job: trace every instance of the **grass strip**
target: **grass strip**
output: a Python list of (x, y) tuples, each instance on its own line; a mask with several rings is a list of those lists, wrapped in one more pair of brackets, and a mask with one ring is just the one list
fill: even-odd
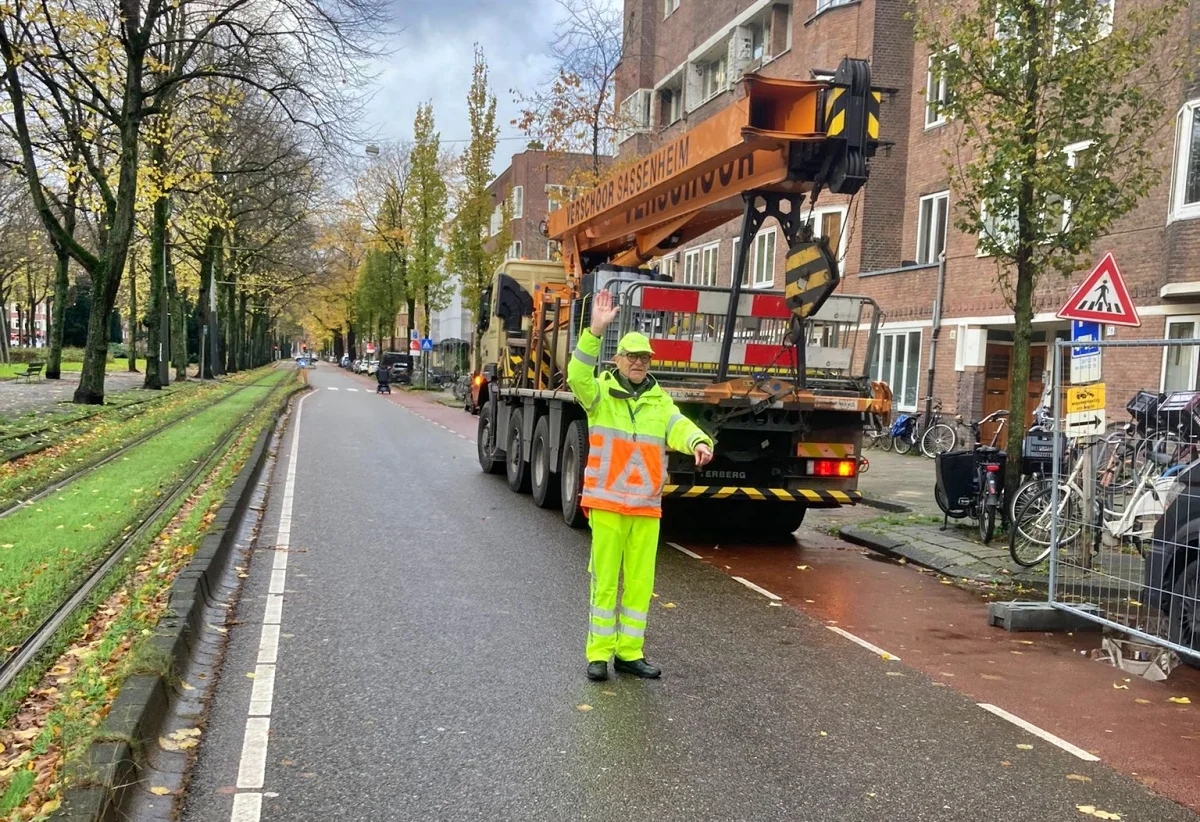
[[(86, 618), (80, 616), (71, 635), (78, 639), (69, 649), (61, 641), (52, 659), (58, 659), (19, 708), (5, 712), (14, 721), (0, 733), (0, 805), (7, 820), (40, 820), (59, 807), (65, 763), (79, 759), (99, 736), (100, 727), (125, 678), (138, 673), (166, 673), (169, 661), (154, 657), (147, 640), (165, 610), (173, 580), (192, 558), (261, 431), (269, 424), (276, 401), (303, 381), (291, 379), (271, 392), (267, 403), (255, 414), (213, 472), (189, 496), (159, 518), (158, 536), (135, 545), (122, 564), (126, 574), (114, 573), (93, 596), (94, 607)], [(199, 731), (168, 742), (184, 749), (198, 745)]]
[(19, 643), (63, 602), (124, 532), (128, 531), (204, 457), (214, 445), (245, 413), (265, 400), (270, 388), (251, 387), (193, 415), (185, 424), (170, 428), (33, 506), (16, 511), (0, 522), (0, 648), (7, 649)]

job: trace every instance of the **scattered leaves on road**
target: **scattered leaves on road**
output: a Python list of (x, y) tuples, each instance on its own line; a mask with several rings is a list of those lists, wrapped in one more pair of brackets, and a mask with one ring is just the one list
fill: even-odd
[(1177, 704), (1187, 705), (1191, 704), (1189, 697), (1183, 696), (1185, 697), (1169, 697), (1167, 701)]
[(171, 788), (160, 786), (154, 786), (149, 789), (151, 793), (155, 795), (162, 796), (170, 795), (172, 792)]
[(1138, 704), (1151, 704), (1151, 701), (1143, 698), (1137, 698), (1133, 701)]
[(673, 609), (677, 607), (674, 602), (666, 602), (668, 603), (663, 603), (661, 607), (665, 609)]
[(1114, 683), (1112, 685), (1113, 689), (1124, 690), (1128, 690), (1129, 686), (1125, 684)]
[(1090, 782), (1092, 781), (1091, 777), (1085, 775), (1072, 773), (1066, 775), (1066, 779), (1071, 781), (1084, 782)]
[(810, 569), (810, 566), (806, 565), (798, 565), (797, 568), (799, 570), (805, 571)]
[(1122, 817), (1118, 814), (1098, 809), (1094, 806), (1090, 805), (1077, 805), (1076, 807), (1079, 812), (1101, 819), (1108, 820), (1121, 820)]
[(1021, 750), (1033, 750), (1033, 745), (1026, 743), (1019, 743), (1015, 746)]
[(588, 704), (581, 704), (577, 706), (577, 710), (581, 712), (587, 712), (592, 710), (594, 708)]

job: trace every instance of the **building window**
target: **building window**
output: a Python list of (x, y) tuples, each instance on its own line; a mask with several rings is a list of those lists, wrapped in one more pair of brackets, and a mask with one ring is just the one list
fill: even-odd
[(490, 236), (494, 236), (500, 232), (502, 227), (502, 220), (503, 218), (501, 206), (496, 206), (494, 209), (490, 219), (489, 227), (490, 231)]
[(1171, 210), (1171, 219), (1191, 219), (1200, 217), (1200, 98), (1186, 103), (1178, 115), (1176, 142), (1176, 154), (1174, 163)]
[(508, 258), (521, 258), (522, 254), (522, 245), (521, 241), (514, 241), (510, 247)]
[(854, 0), (817, 0), (816, 12), (819, 13), (827, 9), (848, 4), (856, 1)]
[(523, 218), (523, 186), (514, 186), (511, 191), (511, 199), (512, 219)]
[(1069, 19), (1064, 17), (1061, 12), (1056, 14), (1054, 36), (1054, 46), (1056, 50), (1060, 49), (1071, 50), (1109, 36), (1113, 29), (1115, 0), (1094, 0), (1094, 17), (1086, 21), (1082, 19), (1082, 15)]
[(660, 275), (673, 281), (675, 280), (677, 271), (678, 255), (673, 254), (668, 256), (663, 257), (659, 260), (658, 271)]
[(844, 206), (831, 206), (813, 210), (805, 219), (806, 223), (812, 228), (813, 236), (827, 239), (831, 251), (837, 261), (844, 259), (846, 251), (845, 246), (846, 238), (845, 227), (848, 208)]
[(931, 54), (928, 59), (925, 112), (925, 125), (926, 129), (944, 125), (947, 121), (944, 107), (949, 101), (949, 95), (946, 74), (942, 64), (943, 58), (941, 54)]
[(548, 184), (544, 187), (547, 198), (547, 209), (548, 213), (556, 210), (564, 205), (564, 188), (562, 185)]
[(548, 240), (546, 244), (546, 260), (555, 261), (561, 260), (561, 242), (556, 240)]
[(623, 142), (636, 134), (643, 133), (650, 129), (651, 116), (652, 91), (648, 89), (639, 89), (623, 101), (620, 107), (620, 119), (618, 131), (618, 142)]
[(727, 88), (726, 71), (730, 42), (727, 38), (690, 62), (687, 71), (687, 87), (685, 93), (686, 109), (691, 112)]
[(658, 127), (666, 127), (680, 120), (683, 112), (682, 82), (680, 77), (674, 84), (658, 89)]
[(881, 332), (879, 354), (870, 369), (871, 380), (879, 380), (888, 384), (892, 391), (896, 408), (901, 411), (915, 411), (917, 407), (922, 336), (920, 331)]
[(711, 286), (716, 283), (716, 266), (719, 247), (719, 242), (687, 251), (684, 256), (684, 271), (683, 280), (684, 284), (692, 285)]
[(663, 0), (664, 4), (664, 19), (678, 9), (680, 5), (680, 0)]
[[(1067, 158), (1067, 164), (1069, 169), (1087, 168), (1093, 164), (1094, 159), (1088, 151), (1095, 141), (1087, 140), (1066, 146), (1064, 152)], [(1070, 229), (1072, 209), (1072, 201), (1068, 198), (1062, 198), (1061, 230), (1066, 231)]]
[(1166, 393), (1178, 391), (1192, 391), (1197, 389), (1197, 376), (1200, 371), (1200, 343), (1196, 340), (1200, 334), (1200, 317), (1189, 316), (1168, 318), (1166, 322), (1166, 339), (1188, 341), (1184, 344), (1167, 346), (1164, 350), (1161, 383), (1161, 390)]
[(919, 205), (917, 259), (917, 264), (927, 264), (936, 263), (945, 248), (948, 214), (949, 192), (946, 191), (920, 198)]
[(776, 229), (772, 228), (758, 232), (755, 238), (750, 269), (753, 273), (752, 287), (757, 288), (768, 288), (774, 285), (776, 256)]
[(701, 92), (702, 100), (706, 100), (725, 90), (726, 57), (720, 57), (715, 60), (705, 62), (699, 65), (699, 70), (701, 74)]

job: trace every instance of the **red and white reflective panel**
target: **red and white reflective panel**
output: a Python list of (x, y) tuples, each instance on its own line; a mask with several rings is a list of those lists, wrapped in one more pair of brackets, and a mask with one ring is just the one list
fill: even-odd
[[(650, 338), (654, 359), (660, 362), (718, 363), (720, 359), (721, 341), (693, 341), (663, 338)], [(764, 343), (735, 343), (731, 346), (729, 364), (762, 367), (793, 367), (797, 364), (795, 347)], [(849, 349), (810, 346), (806, 347), (806, 364), (808, 368), (829, 369), (848, 369), (851, 361), (851, 353)]]
[[(633, 291), (633, 306), (644, 310), (721, 315), (726, 315), (729, 307), (730, 291), (705, 291), (692, 289), (668, 287), (646, 287)], [(782, 295), (754, 293), (739, 294), (737, 316), (786, 319), (791, 316)]]

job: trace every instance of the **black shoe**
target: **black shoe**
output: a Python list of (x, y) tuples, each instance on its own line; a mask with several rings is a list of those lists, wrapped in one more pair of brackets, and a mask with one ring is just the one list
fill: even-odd
[(657, 678), (661, 676), (661, 669), (649, 664), (644, 658), (627, 661), (618, 658), (614, 660), (614, 669), (619, 672), (632, 674), (639, 677), (646, 678)]
[(588, 663), (587, 670), (587, 675), (590, 680), (595, 681), (603, 681), (608, 679), (608, 667), (606, 662), (602, 661), (597, 661)]

